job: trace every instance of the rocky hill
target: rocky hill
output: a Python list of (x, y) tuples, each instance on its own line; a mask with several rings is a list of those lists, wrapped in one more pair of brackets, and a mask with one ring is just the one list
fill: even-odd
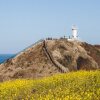
[(92, 70), (99, 69), (100, 67), (100, 45), (91, 45), (86, 43), (75, 41), (69, 41), (66, 39), (56, 39), (52, 40), (45, 40), (41, 41), (21, 52), (16, 56), (13, 58), (8, 60), (4, 63), (0, 65), (0, 81), (11, 80), (11, 79), (24, 78), (38, 78), (52, 75), (56, 73), (64, 73), (72, 71), (83, 70)]

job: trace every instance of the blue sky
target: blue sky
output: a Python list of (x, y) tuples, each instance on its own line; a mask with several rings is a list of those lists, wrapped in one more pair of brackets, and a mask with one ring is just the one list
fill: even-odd
[(35, 42), (36, 41), (42, 38), (51, 37), (60, 37), (65, 35), (67, 36), (71, 35), (71, 26), (74, 24), (78, 26), (79, 32), (79, 36), (82, 40), (92, 44), (100, 44), (100, 0), (0, 0), (0, 53), (16, 53)]

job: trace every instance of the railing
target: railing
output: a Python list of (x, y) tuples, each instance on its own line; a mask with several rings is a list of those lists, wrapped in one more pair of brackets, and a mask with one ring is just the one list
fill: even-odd
[(54, 59), (50, 53), (50, 51), (49, 51), (45, 41), (43, 43), (43, 49), (48, 59), (58, 68), (61, 72), (65, 73), (69, 71), (67, 67), (66, 69), (64, 66)]
[(35, 46), (35, 45), (44, 41), (44, 39), (41, 39), (39, 40), (33, 44), (27, 47), (21, 51), (16, 54), (17, 55), (21, 53), (22, 52), (23, 52), (29, 48)]
[(35, 45), (44, 41), (44, 39), (41, 39), (39, 40), (26, 48), (17, 53), (4, 61), (1, 62), (0, 64), (1, 64), (13, 58), (22, 52), (23, 52), (29, 48), (35, 46)]

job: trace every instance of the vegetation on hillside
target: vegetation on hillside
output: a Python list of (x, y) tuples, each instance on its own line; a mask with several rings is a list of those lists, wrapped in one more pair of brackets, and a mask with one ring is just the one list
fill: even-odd
[(12, 81), (8, 81), (1, 83), (0, 84), (0, 100), (100, 100), (100, 71), (81, 71), (77, 72), (73, 72), (65, 74), (60, 74), (49, 77), (43, 78), (42, 79), (30, 80), (26, 79), (28, 80), (21, 79)]
[(57, 73), (69, 72), (73, 71), (82, 70), (95, 70), (100, 69), (100, 46), (98, 45), (94, 45), (96, 46), (87, 43), (76, 41), (69, 41), (66, 39), (53, 39), (51, 40), (44, 40), (39, 42), (34, 45), (29, 46), (28, 48), (19, 53), (13, 58), (13, 57), (5, 62), (5, 63), (0, 64), (0, 82), (17, 79), (33, 79), (38, 78), (51, 76)]

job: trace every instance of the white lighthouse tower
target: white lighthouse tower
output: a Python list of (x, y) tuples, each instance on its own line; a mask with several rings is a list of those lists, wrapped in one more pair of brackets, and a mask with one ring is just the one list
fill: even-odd
[(76, 26), (74, 24), (72, 27), (72, 38), (73, 40), (77, 40), (78, 38), (78, 30)]

